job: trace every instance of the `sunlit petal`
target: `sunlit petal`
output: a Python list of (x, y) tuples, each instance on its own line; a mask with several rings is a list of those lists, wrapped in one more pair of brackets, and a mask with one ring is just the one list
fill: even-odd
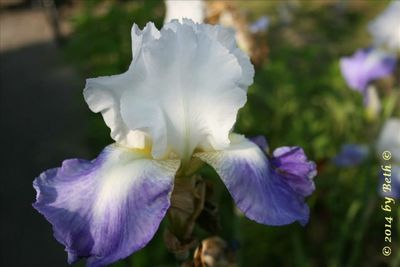
[[(219, 29), (212, 26), (203, 27), (185, 19), (182, 25), (176, 20), (166, 25), (160, 32), (160, 38), (144, 44), (132, 71), (144, 75), (136, 76), (130, 88), (121, 95), (121, 114), (124, 122), (129, 129), (142, 131), (152, 138), (152, 155), (157, 158), (161, 158), (172, 153), (184, 159), (188, 159), (195, 148), (209, 146), (215, 149), (221, 149), (229, 145), (229, 133), (236, 119), (237, 111), (245, 104), (247, 87), (252, 80), (253, 71), (247, 69), (251, 65), (248, 58), (242, 55), (243, 53), (235, 49), (235, 43), (227, 44), (227, 38), (218, 37)], [(225, 36), (234, 33), (224, 32)]]
[[(308, 220), (309, 214), (309, 209), (304, 201), (304, 197), (312, 192), (314, 185), (311, 179), (315, 174), (315, 163), (307, 162), (303, 155), (302, 151), (284, 148), (276, 152), (280, 160), (277, 160), (278, 165), (268, 159), (262, 150), (254, 143), (238, 135), (231, 135), (231, 145), (226, 149), (222, 151), (214, 151), (197, 153), (195, 155), (212, 166), (217, 172), (225, 184), (240, 210), (249, 218), (263, 224), (274, 225), (283, 225), (298, 221), (304, 225)], [(304, 166), (308, 167), (306, 172)]]
[(133, 58), (132, 63), (128, 71), (119, 75), (107, 76), (87, 79), (84, 94), (85, 99), (92, 111), (101, 113), (107, 126), (111, 129), (111, 137), (117, 142), (127, 147), (136, 148), (140, 149), (145, 147), (146, 136), (145, 133), (137, 130), (130, 130), (122, 119), (120, 111), (120, 100), (122, 93), (132, 87), (135, 77), (139, 77), (143, 74), (133, 72), (132, 67), (135, 63), (141, 51), (142, 44), (158, 38), (159, 34), (153, 23), (149, 23), (141, 32), (136, 25), (133, 25), (131, 33), (132, 37), (132, 48)]
[(53, 226), (54, 234), (57, 240), (66, 246), (69, 263), (73, 262), (80, 258), (88, 258), (88, 266), (103, 266), (125, 257), (145, 246), (154, 235), (170, 204), (169, 198), (173, 187), (173, 178), (179, 165), (178, 161), (156, 161), (147, 158), (146, 154), (123, 148), (111, 144), (93, 161), (74, 159), (64, 161), (62, 167), (49, 170), (41, 174), (34, 182), (34, 186), (37, 192), (37, 200), (34, 206)]

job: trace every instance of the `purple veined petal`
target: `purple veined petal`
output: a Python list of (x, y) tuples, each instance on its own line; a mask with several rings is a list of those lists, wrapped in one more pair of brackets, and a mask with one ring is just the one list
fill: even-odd
[(127, 256), (145, 246), (154, 235), (170, 204), (170, 197), (173, 187), (173, 180), (180, 161), (173, 160), (159, 161), (146, 158), (146, 154), (113, 144), (105, 148), (97, 158), (92, 161), (72, 159), (63, 162), (62, 167), (48, 170), (44, 172), (34, 181), (33, 185), (37, 192), (37, 198), (33, 206), (52, 224), (55, 238), (66, 247), (69, 264), (81, 258), (87, 258), (87, 266), (94, 267), (107, 265)]
[(396, 64), (396, 57), (392, 55), (377, 49), (370, 48), (368, 49), (362, 49), (358, 50), (350, 57), (343, 57), (340, 61), (340, 68), (343, 75), (348, 85), (353, 89), (361, 92), (364, 94), (368, 84), (373, 80), (386, 76), (393, 72), (395, 68)]
[(333, 162), (336, 166), (343, 167), (347, 167), (356, 166), (362, 163), (368, 155), (369, 154), (369, 150), (367, 146), (366, 145), (350, 144), (346, 144), (341, 147), (341, 150), (337, 156), (333, 158)]
[[(229, 148), (221, 151), (200, 152), (195, 155), (213, 167), (221, 178), (235, 201), (239, 209), (249, 218), (259, 223), (270, 225), (283, 225), (298, 221), (303, 225), (307, 223), (309, 216), (309, 209), (304, 200), (305, 193), (303, 187), (300, 191), (294, 184), (293, 176), (298, 174), (284, 163), (280, 166), (281, 170), (275, 168), (260, 148), (252, 142), (239, 135), (231, 134), (231, 143)], [(303, 179), (310, 180), (312, 175), (308, 174)], [(309, 192), (313, 190), (315, 184), (311, 183)], [(284, 172), (290, 169), (289, 176)], [(286, 161), (294, 163), (296, 159)], [(285, 153), (279, 156), (288, 157)], [(296, 157), (300, 154), (297, 150)], [(300, 162), (304, 159), (298, 159)], [(313, 172), (315, 175), (315, 168)]]
[[(314, 191), (315, 187), (312, 179), (316, 174), (316, 165), (313, 161), (308, 161), (306, 156), (302, 148), (294, 146), (296, 147), (282, 147), (275, 149), (271, 158), (270, 157), (270, 161), (274, 169), (278, 172), (286, 176), (286, 180), (289, 185), (293, 187), (296, 191), (304, 196), (308, 196)], [(262, 150), (268, 153), (268, 149), (269, 150), (266, 138), (263, 136), (258, 136), (250, 139), (253, 143), (257, 144)]]
[(316, 165), (313, 161), (308, 161), (303, 149), (300, 147), (295, 146), (293, 147), (282, 147), (275, 149), (270, 160), (273, 167), (280, 175), (284, 176), (287, 183), (289, 185), (299, 194), (305, 197), (310, 195), (315, 190), (315, 186), (313, 180), (317, 173), (316, 169)]

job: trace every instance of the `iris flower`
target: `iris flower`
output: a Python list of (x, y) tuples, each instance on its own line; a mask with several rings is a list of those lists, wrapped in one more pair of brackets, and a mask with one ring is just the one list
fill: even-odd
[(367, 88), (371, 81), (390, 75), (395, 69), (397, 60), (396, 56), (382, 50), (373, 48), (366, 49), (361, 49), (357, 51), (350, 57), (345, 57), (340, 60), (340, 68), (343, 76), (348, 84), (351, 88), (360, 92), (364, 95), (367, 104), (368, 100), (367, 95), (368, 93)]
[(97, 158), (91, 161), (78, 159), (65, 160), (61, 167), (44, 171), (34, 182), (38, 200), (32, 205), (52, 224), (55, 238), (66, 247), (69, 264), (81, 258), (87, 258), (87, 266), (103, 266), (119, 260), (144, 247), (151, 239), (157, 230), (169, 207), (175, 179), (184, 179), (194, 171), (200, 160), (212, 166), (225, 184), (240, 210), (249, 218), (263, 224), (282, 225), (298, 221), (304, 225), (308, 220), (309, 210), (304, 200), (314, 189), (315, 164), (307, 159), (302, 149), (298, 147), (282, 147), (275, 150), (271, 157), (265, 153), (266, 142), (261, 136), (254, 142), (240, 135), (231, 132), (238, 110), (245, 104), (247, 88), (252, 83), (254, 71), (249, 59), (236, 45), (233, 31), (222, 27), (194, 23), (190, 20), (173, 21), (165, 25), (159, 32), (151, 22), (142, 31), (134, 24), (131, 32), (133, 60), (127, 72), (119, 75), (88, 79), (84, 91), (84, 97), (92, 111), (101, 113), (115, 142), (104, 149)]
[(386, 10), (373, 21), (369, 23), (368, 28), (374, 39), (374, 43), (373, 47), (364, 49), (359, 49), (350, 57), (343, 57), (340, 61), (340, 68), (343, 76), (348, 84), (351, 88), (360, 92), (364, 95), (364, 101), (366, 105), (369, 105), (370, 98), (374, 96), (375, 93), (368, 89), (368, 85), (374, 80), (382, 78), (389, 75), (395, 71), (397, 61), (396, 52), (400, 47), (400, 19), (399, 15), (400, 9), (400, 1), (393, 1)]

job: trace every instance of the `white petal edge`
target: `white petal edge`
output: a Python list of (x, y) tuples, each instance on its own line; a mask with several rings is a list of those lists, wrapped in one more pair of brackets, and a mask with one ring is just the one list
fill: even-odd
[(144, 132), (136, 130), (130, 130), (122, 120), (120, 112), (120, 99), (123, 92), (132, 88), (135, 78), (144, 74), (142, 73), (135, 73), (132, 69), (140, 55), (143, 43), (159, 38), (160, 34), (154, 24), (150, 22), (146, 26), (142, 31), (134, 24), (131, 31), (132, 41), (132, 62), (127, 72), (117, 75), (99, 77), (87, 79), (85, 88), (83, 93), (85, 100), (92, 111), (96, 113), (101, 113), (106, 124), (111, 130), (111, 138), (121, 145), (131, 148), (144, 149), (148, 138)]

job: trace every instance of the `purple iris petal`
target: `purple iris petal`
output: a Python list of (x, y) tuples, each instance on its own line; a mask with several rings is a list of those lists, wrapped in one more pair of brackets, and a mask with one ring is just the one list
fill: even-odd
[(396, 57), (390, 54), (384, 52), (380, 50), (370, 48), (368, 49), (362, 49), (358, 50), (350, 57), (345, 57), (340, 60), (340, 65), (341, 71), (348, 85), (353, 89), (365, 93), (367, 86), (372, 80), (380, 78), (388, 75), (393, 72), (396, 66)]
[(251, 141), (260, 147), (263, 151), (267, 151), (268, 153), (269, 148), (268, 143), (265, 137), (260, 135), (258, 136), (257, 136), (249, 138), (250, 142)]
[(333, 159), (334, 164), (340, 167), (349, 167), (356, 166), (360, 164), (365, 160), (368, 155), (369, 151), (368, 147), (365, 145), (350, 144), (347, 144), (343, 145), (339, 154), (335, 157)]
[(278, 157), (270, 161), (259, 147), (249, 140), (242, 138), (235, 140), (231, 140), (231, 144), (229, 148), (223, 151), (217, 152), (204, 152), (196, 155), (215, 168), (217, 172), (225, 184), (239, 208), (247, 217), (260, 223), (271, 225), (283, 225), (298, 221), (303, 225), (307, 223), (309, 216), (309, 209), (304, 199), (305, 196), (310, 194), (314, 189), (314, 184), (311, 179), (315, 174), (315, 164), (307, 161), (306, 157), (299, 157), (302, 151), (292, 148), (281, 155), (278, 150)]
[(144, 158), (142, 154), (110, 144), (94, 161), (74, 159), (64, 161), (61, 168), (52, 169), (44, 172), (33, 183), (37, 193), (37, 201), (33, 205), (53, 226), (55, 238), (66, 247), (69, 264), (81, 258), (88, 258), (87, 266), (104, 266), (127, 256), (145, 246), (154, 235), (170, 204), (169, 196), (173, 187), (173, 178), (179, 163), (171, 161), (160, 162)]
[(273, 155), (271, 159), (271, 163), (276, 172), (285, 180), (287, 184), (293, 188), (297, 193), (303, 196), (309, 196), (315, 189), (314, 183), (312, 179), (316, 174), (316, 164), (313, 162), (308, 160), (302, 148), (298, 147), (281, 147), (274, 150)]

